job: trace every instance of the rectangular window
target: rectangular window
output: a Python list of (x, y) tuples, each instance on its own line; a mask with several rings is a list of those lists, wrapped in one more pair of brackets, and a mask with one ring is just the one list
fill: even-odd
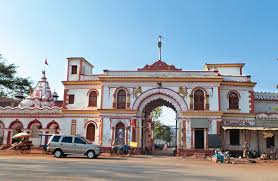
[(240, 130), (236, 129), (231, 129), (230, 132), (230, 145), (240, 145)]
[(74, 143), (79, 144), (86, 144), (83, 140), (77, 137), (75, 137), (74, 142)]
[(72, 143), (72, 137), (70, 136), (65, 136), (64, 138), (63, 136), (62, 142), (65, 143)]
[(275, 145), (275, 139), (273, 135), (272, 137), (270, 137), (266, 138), (266, 147), (269, 148), (276, 146)]
[(76, 120), (72, 120), (71, 125), (71, 135), (76, 135)]
[(61, 136), (54, 136), (52, 140), (52, 142), (59, 142)]
[(77, 74), (77, 65), (72, 65), (71, 70), (71, 74)]
[(69, 104), (74, 104), (74, 95), (69, 95)]

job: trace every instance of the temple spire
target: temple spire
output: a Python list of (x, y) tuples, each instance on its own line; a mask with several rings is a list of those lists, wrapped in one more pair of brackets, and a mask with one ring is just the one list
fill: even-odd
[(160, 34), (158, 37), (158, 41), (159, 55), (159, 60), (161, 60), (161, 53), (162, 43), (161, 39), (162, 41), (162, 37)]

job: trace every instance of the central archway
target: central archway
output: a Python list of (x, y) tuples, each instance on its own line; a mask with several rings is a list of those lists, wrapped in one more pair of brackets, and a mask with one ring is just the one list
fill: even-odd
[(137, 121), (140, 128), (140, 140), (139, 140), (142, 151), (146, 151), (147, 147), (151, 144), (149, 140), (152, 140), (149, 138), (152, 134), (150, 132), (151, 126), (150, 113), (157, 107), (165, 106), (170, 108), (176, 112), (175, 128), (176, 149), (177, 147), (177, 143), (179, 142), (180, 138), (178, 133), (181, 129), (180, 130), (181, 124), (180, 126), (181, 118), (181, 112), (189, 110), (188, 109), (188, 107), (183, 97), (173, 90), (166, 88), (156, 88), (145, 91), (141, 94), (136, 100), (133, 105), (133, 109), (137, 110), (137, 117), (138, 117)]
[(138, 110), (138, 114), (141, 114), (145, 106), (150, 102), (158, 99), (162, 99), (168, 102), (174, 106), (177, 112), (187, 111), (188, 109), (188, 107), (183, 97), (173, 90), (168, 88), (152, 88), (154, 89), (150, 89), (142, 93), (135, 101), (132, 107), (133, 110)]

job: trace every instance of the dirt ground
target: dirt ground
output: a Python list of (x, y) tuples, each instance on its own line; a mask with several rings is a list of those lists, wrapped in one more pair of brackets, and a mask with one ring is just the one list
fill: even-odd
[[(12, 151), (0, 151), (0, 178), (7, 178), (4, 180), (24, 180), (26, 174), (21, 174), (20, 169), (23, 173), (29, 170), (22, 163), (28, 162), (29, 166), (34, 166), (31, 168), (37, 168), (45, 166), (45, 168), (37, 172), (32, 172), (33, 180), (42, 180), (46, 179), (42, 172), (47, 171), (47, 180), (117, 180), (128, 180), (133, 177), (136, 180), (213, 180), (265, 180), (278, 181), (278, 161), (268, 160), (264, 161), (260, 160), (256, 160), (257, 163), (250, 163), (244, 159), (237, 160), (235, 164), (228, 164), (214, 163), (209, 160), (204, 160), (188, 158), (165, 156), (152, 156), (138, 155), (130, 157), (111, 157), (108, 155), (101, 155), (99, 159), (91, 160), (84, 157), (71, 157), (58, 159), (53, 157), (38, 150), (34, 150), (29, 154), (23, 154)], [(11, 176), (16, 165), (18, 171), (15, 176)], [(54, 164), (58, 169), (47, 170)], [(68, 174), (68, 169), (73, 169), (72, 173), (73, 175)]]

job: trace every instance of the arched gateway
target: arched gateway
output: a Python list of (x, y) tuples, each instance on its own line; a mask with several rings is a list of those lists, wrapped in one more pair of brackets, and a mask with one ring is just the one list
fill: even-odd
[[(230, 145), (229, 135), (224, 134), (222, 127), (226, 125), (231, 128), (229, 124), (243, 125), (254, 124), (254, 111), (253, 88), (255, 83), (251, 82), (251, 78), (242, 74), (244, 64), (206, 64), (203, 70), (184, 70), (168, 64), (161, 60), (161, 56), (156, 62), (134, 70), (104, 70), (103, 74), (94, 74), (93, 71), (94, 66), (89, 62), (83, 58), (77, 57), (70, 57), (68, 61), (67, 80), (63, 82), (65, 89), (63, 109), (63, 121), (72, 119), (76, 120), (77, 133), (86, 136), (86, 131), (84, 125), (88, 120), (95, 119), (98, 128), (95, 132), (96, 144), (100, 144), (104, 148), (108, 150), (115, 144), (124, 144), (137, 145), (137, 147), (143, 149), (147, 143), (146, 138), (148, 134), (146, 123), (150, 113), (155, 107), (164, 106), (170, 107), (176, 112), (177, 132), (176, 136), (178, 151), (177, 153), (192, 155), (198, 152), (208, 152), (216, 148), (220, 148), (223, 143), (228, 147), (232, 149), (238, 149), (237, 145)], [(229, 106), (229, 101), (228, 96), (231, 91), (240, 93), (236, 102), (235, 106)], [(98, 93), (95, 97), (97, 104), (94, 106), (87, 105), (90, 100), (89, 90), (94, 90)], [(60, 125), (65, 125), (65, 131), (70, 130), (72, 126), (64, 123)], [(239, 133), (237, 143), (243, 138), (241, 133)]]
[(176, 112), (176, 145), (180, 142), (178, 134), (180, 134), (182, 127), (182, 112), (188, 111), (188, 107), (183, 97), (173, 90), (168, 88), (157, 87), (157, 88), (149, 89), (141, 94), (135, 101), (132, 108), (133, 110), (137, 110), (137, 123), (140, 130), (140, 138), (139, 140), (141, 149), (144, 150), (152, 144), (152, 128), (150, 125), (151, 121), (150, 116), (151, 112), (157, 107), (164, 106), (171, 108)]

